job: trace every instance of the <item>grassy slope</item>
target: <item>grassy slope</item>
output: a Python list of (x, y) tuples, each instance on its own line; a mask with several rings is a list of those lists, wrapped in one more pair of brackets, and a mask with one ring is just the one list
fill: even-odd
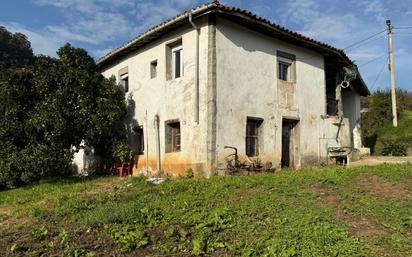
[(101, 178), (84, 181), (77, 179), (60, 182), (46, 182), (30, 187), (0, 192), (0, 256), (38, 256), (43, 253), (47, 255), (86, 256), (116, 255), (149, 256), (187, 256), (207, 254), (216, 256), (412, 256), (412, 165), (385, 166), (375, 167), (362, 167), (350, 169), (332, 168), (321, 170), (267, 174), (245, 177), (216, 177), (196, 180), (184, 179), (170, 180), (157, 186), (146, 183), (143, 178)]
[(399, 115), (398, 122), (398, 127), (394, 128), (391, 121), (386, 122), (385, 125), (377, 130), (378, 139), (377, 140), (376, 149), (379, 154), (383, 146), (382, 142), (388, 140), (395, 140), (407, 144), (408, 147), (412, 147), (412, 111), (404, 111), (400, 117)]

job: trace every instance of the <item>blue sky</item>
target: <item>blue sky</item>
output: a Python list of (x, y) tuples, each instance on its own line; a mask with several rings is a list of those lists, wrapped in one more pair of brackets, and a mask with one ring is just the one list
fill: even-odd
[[(75, 46), (85, 48), (93, 56), (97, 58), (112, 49), (126, 42), (152, 26), (182, 11), (208, 1), (200, 0), (44, 0), (15, 0), (2, 2), (0, 10), (0, 24), (14, 32), (18, 31), (27, 35), (36, 54), (44, 54), (54, 56), (57, 49), (67, 41)], [(396, 29), (394, 35), (396, 79), (396, 86), (412, 90), (412, 83), (410, 79), (412, 71), (412, 28), (401, 29), (401, 27), (412, 27), (412, 0), (297, 0), (291, 1), (269, 0), (221, 0), (222, 3), (236, 6), (247, 9), (276, 23), (339, 48), (344, 48), (375, 33), (385, 29), (385, 19), (391, 19)], [(387, 67), (387, 35), (384, 33), (363, 44), (347, 49), (347, 54), (357, 63), (366, 82), (372, 90), (389, 87), (389, 73)]]

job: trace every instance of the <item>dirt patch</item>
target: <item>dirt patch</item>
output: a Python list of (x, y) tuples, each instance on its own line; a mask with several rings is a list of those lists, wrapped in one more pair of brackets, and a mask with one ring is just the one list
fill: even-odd
[(398, 199), (411, 198), (411, 193), (407, 190), (400, 186), (392, 182), (390, 182), (376, 175), (367, 175), (356, 178), (355, 183), (361, 186), (368, 191), (369, 194), (375, 197), (380, 198), (393, 198)]
[(314, 193), (316, 196), (318, 201), (321, 203), (333, 206), (339, 206), (341, 202), (338, 198), (335, 193), (332, 192), (332, 190), (322, 185), (316, 184), (304, 190), (306, 192), (310, 193)]
[(234, 192), (228, 196), (228, 202), (233, 203), (235, 203), (241, 201), (247, 201), (255, 198), (258, 192), (257, 188), (253, 187), (252, 188), (240, 189)]
[(26, 225), (30, 223), (30, 220), (26, 217), (17, 217), (17, 215), (13, 213), (12, 209), (11, 208), (13, 207), (4, 206), (0, 208), (0, 228), (12, 228), (18, 226)]
[(378, 239), (382, 235), (387, 234), (387, 231), (383, 227), (380, 220), (376, 217), (367, 216), (359, 215), (354, 215), (349, 213), (343, 209), (338, 209), (336, 212), (336, 220), (346, 222), (349, 226), (349, 234), (358, 237), (363, 238), (369, 241), (374, 241)]
[(96, 196), (103, 193), (112, 193), (117, 191), (123, 187), (121, 186), (125, 186), (129, 183), (125, 183), (128, 182), (123, 178), (119, 178), (119, 180), (114, 181), (110, 180), (112, 181), (99, 182), (94, 184), (78, 194), (83, 197), (89, 197)]
[(342, 201), (337, 197), (338, 193), (334, 192), (329, 188), (322, 185), (317, 184), (305, 190), (307, 192), (314, 193), (317, 197), (318, 203), (325, 205), (325, 204), (336, 208), (336, 220), (345, 222), (349, 226), (348, 231), (350, 235), (362, 238), (369, 241), (373, 241), (377, 240), (380, 236), (387, 233), (381, 224), (381, 222), (378, 218), (374, 217), (366, 216), (354, 215), (345, 210), (342, 205)]

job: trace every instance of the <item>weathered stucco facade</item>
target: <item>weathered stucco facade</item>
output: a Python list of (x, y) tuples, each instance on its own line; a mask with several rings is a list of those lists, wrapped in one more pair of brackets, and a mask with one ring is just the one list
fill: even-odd
[[(323, 52), (257, 31), (222, 14), (222, 10), (232, 11), (215, 2), (195, 8), (156, 27), (149, 34), (173, 22), (180, 22), (179, 26), (162, 33), (157, 38), (119, 56), (114, 56), (124, 50), (115, 50), (113, 54), (99, 60), (104, 77), (115, 76), (120, 84), (123, 73), (127, 73), (129, 89), (126, 95), (130, 117), (129, 122), (132, 150), (135, 143), (133, 128), (143, 128), (144, 149), (134, 153), (134, 172), (154, 174), (158, 169), (171, 175), (184, 175), (190, 167), (195, 173), (210, 176), (226, 166), (225, 157), (232, 152), (224, 146), (237, 147), (241, 159), (246, 158), (246, 126), (249, 119), (258, 121), (258, 134), (254, 159), (269, 162), (277, 169), (282, 167), (282, 154), (285, 155), (285, 142), (290, 143), (288, 167), (295, 168), (325, 164), (328, 146), (360, 146), (360, 92), (353, 85), (343, 90), (335, 84), (337, 100), (341, 107), (335, 115), (328, 115), (326, 87), (330, 84), (326, 75), (328, 60)], [(182, 77), (173, 79), (168, 73), (170, 63), (169, 48), (175, 42), (181, 42), (183, 65)], [(278, 78), (280, 54), (293, 57), (292, 81), (285, 81)], [(179, 145), (177, 151), (167, 151), (168, 134), (166, 127), (169, 121), (179, 122)], [(156, 64), (154, 78), (152, 63)], [(219, 13), (211, 12), (222, 8)]]

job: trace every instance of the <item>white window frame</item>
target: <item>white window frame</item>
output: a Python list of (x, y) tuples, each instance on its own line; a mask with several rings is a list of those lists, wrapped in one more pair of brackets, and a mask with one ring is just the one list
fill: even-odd
[[(181, 45), (177, 45), (179, 46), (174, 47), (171, 49), (172, 55), (172, 78), (175, 79), (179, 78), (183, 76), (184, 75), (183, 62), (183, 46)], [(176, 62), (175, 60), (176, 52), (180, 52), (180, 77), (178, 77), (176, 78), (176, 66), (175, 68)]]
[(279, 75), (280, 69), (280, 64), (286, 65), (288, 66), (287, 73), (287, 82), (294, 82), (294, 78), (292, 76), (292, 70), (294, 62), (293, 60), (287, 58), (281, 57), (278, 56), (278, 72), (277, 77), (280, 81), (282, 79), (278, 78), (280, 77), (280, 73)]

